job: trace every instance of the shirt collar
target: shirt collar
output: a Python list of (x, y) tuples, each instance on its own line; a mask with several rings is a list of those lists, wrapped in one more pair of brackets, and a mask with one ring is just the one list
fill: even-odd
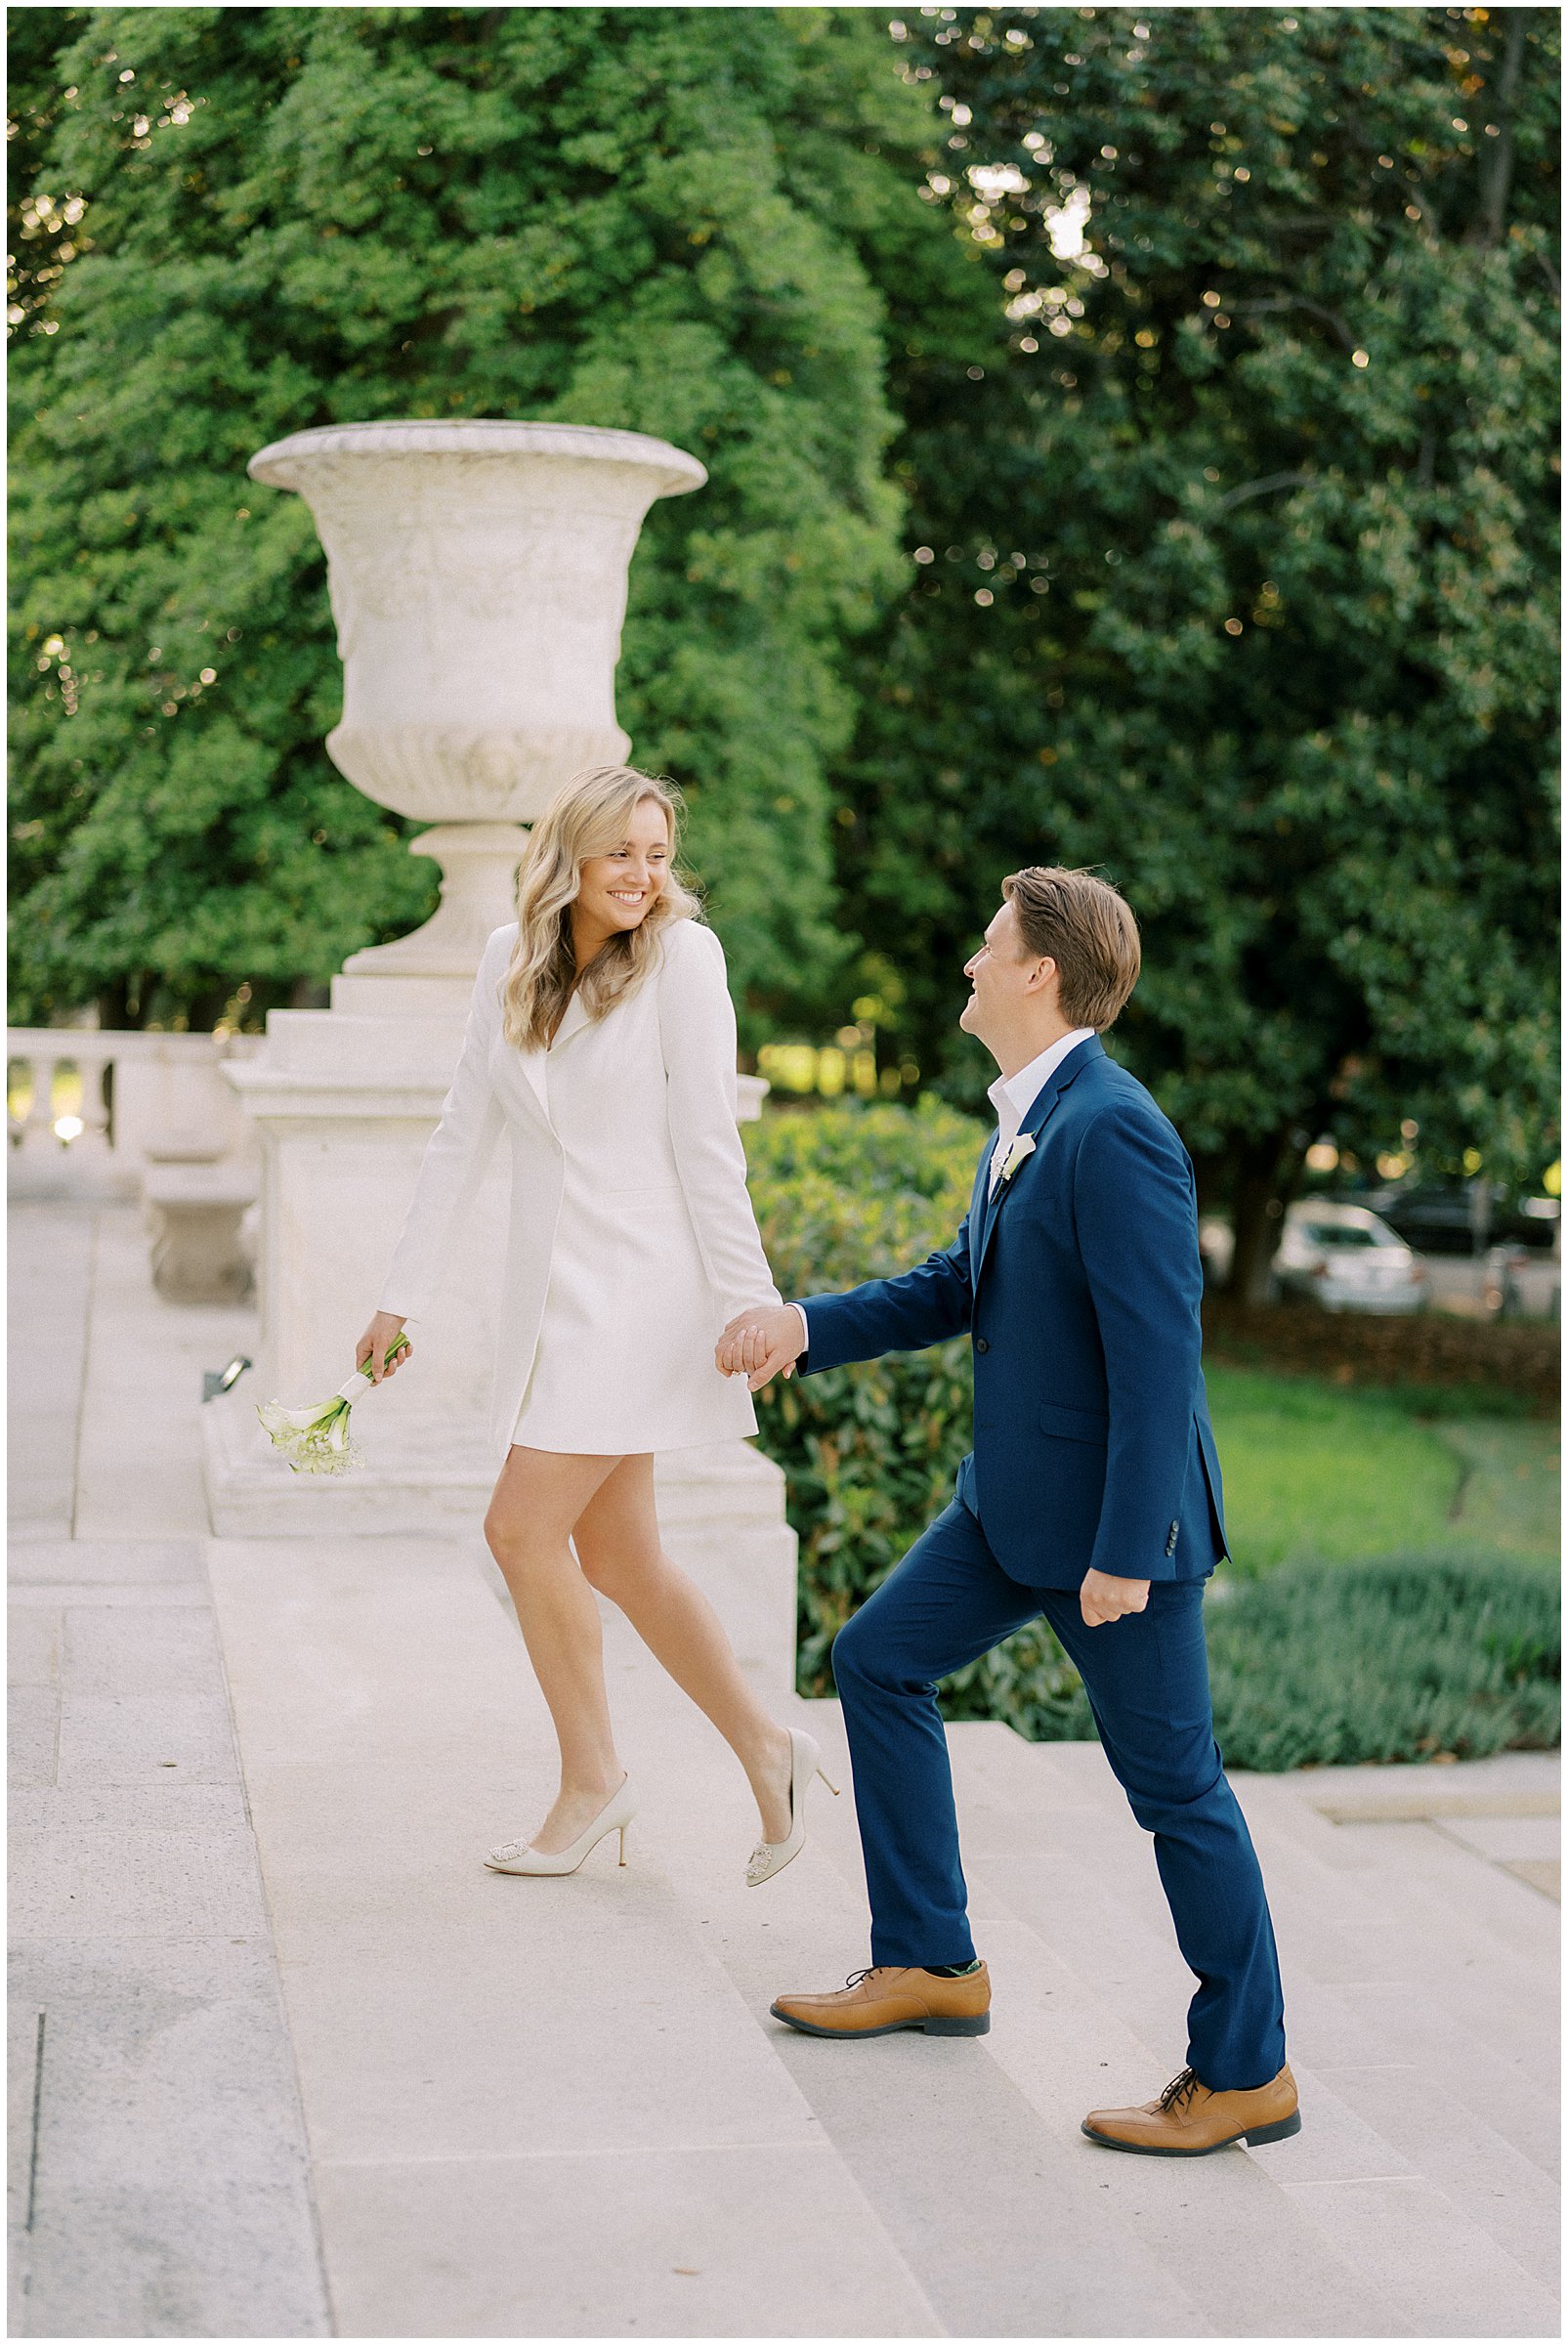
[(1091, 1038), (1095, 1029), (1078, 1028), (1060, 1038), (1009, 1079), (998, 1079), (990, 1087), (988, 1094), (1000, 1122), (1005, 1121), (1017, 1128), (1029, 1113), (1043, 1087), (1068, 1054), (1081, 1043)]

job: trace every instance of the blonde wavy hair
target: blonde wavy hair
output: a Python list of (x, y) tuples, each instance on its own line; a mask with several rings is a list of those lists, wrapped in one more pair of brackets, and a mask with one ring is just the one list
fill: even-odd
[[(520, 1048), (546, 1048), (576, 987), (595, 1021), (641, 984), (657, 958), (660, 937), (675, 921), (699, 917), (699, 903), (675, 871), (684, 808), (677, 786), (625, 765), (585, 769), (562, 786), (533, 826), (518, 874), (518, 938), (499, 995), (506, 1042)], [(582, 862), (613, 852), (625, 841), (636, 806), (649, 799), (663, 808), (669, 831), (669, 862), (663, 886), (639, 926), (612, 937), (578, 977), (572, 942), (571, 908), (580, 892)]]

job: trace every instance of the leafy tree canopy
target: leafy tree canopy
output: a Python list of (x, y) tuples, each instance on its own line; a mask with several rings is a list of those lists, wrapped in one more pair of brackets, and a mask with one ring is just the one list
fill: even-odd
[(709, 489), (654, 510), (635, 566), (619, 699), (638, 755), (693, 787), (694, 843), (746, 1000), (748, 1035), (836, 1018), (859, 988), (930, 1077), (969, 1099), (988, 1071), (953, 1029), (955, 976), (1011, 866), (1052, 858), (1108, 869), (1144, 922), (1147, 973), (1116, 1038), (1194, 1145), (1208, 1198), (1238, 1209), (1237, 1278), (1255, 1283), (1307, 1141), (1323, 1130), (1369, 1156), (1416, 1126), (1422, 1164), (1538, 1174), (1550, 1138), (1556, 841), (1553, 786), (1557, 17), (1544, 9), (929, 9), (891, 23), (863, 10), (22, 10), (12, 17), (19, 605), (17, 1004), (36, 1016), (97, 997), (110, 1014), (210, 1017), (240, 973), (265, 1002), (423, 914), (429, 883), (393, 822), (333, 776), (319, 745), (339, 699), (318, 550), (304, 507), (246, 484), (243, 461), (266, 439), (339, 416), (531, 413), (660, 432), (710, 463)]
[(939, 149), (929, 95), (899, 78), (882, 20), (841, 11), (210, 8), (24, 10), (12, 17), (16, 520), (15, 1014), (37, 1019), (96, 998), (110, 1018), (210, 1021), (244, 977), (251, 1015), (430, 910), (431, 873), (403, 850), (408, 830), (336, 777), (321, 746), (341, 692), (318, 546), (304, 503), (246, 482), (247, 456), (287, 432), (342, 418), (517, 415), (628, 427), (667, 437), (709, 464), (707, 490), (654, 508), (635, 562), (618, 703), (639, 760), (690, 786), (692, 853), (729, 945), (737, 991), (753, 1005), (834, 998), (848, 944), (834, 925), (828, 772), (854, 722), (842, 652), (908, 574), (884, 453), (896, 422), (884, 393), (883, 304), (871, 266), (962, 338), (985, 313), (991, 288), (917, 191)]
[(1144, 925), (1146, 972), (1115, 1042), (1183, 1128), (1211, 1200), (1238, 1208), (1237, 1279), (1256, 1283), (1305, 1145), (1325, 1130), (1368, 1156), (1418, 1125), (1422, 1162), (1442, 1166), (1475, 1144), (1496, 1172), (1536, 1178), (1553, 1154), (1556, 260), (1558, 19), (1548, 10), (1088, 8), (913, 12), (894, 28), (911, 81), (936, 93), (952, 128), (926, 194), (986, 256), (1012, 336), (1005, 366), (931, 385), (917, 326), (895, 357), (893, 394), (907, 419), (894, 469), (910, 499), (918, 583), (858, 654), (864, 704), (840, 859), (850, 911), (896, 981), (898, 1037), (956, 1098), (973, 1098), (990, 1070), (953, 1032), (954, 979), (1013, 866), (1054, 860), (1098, 866), (1124, 887)]

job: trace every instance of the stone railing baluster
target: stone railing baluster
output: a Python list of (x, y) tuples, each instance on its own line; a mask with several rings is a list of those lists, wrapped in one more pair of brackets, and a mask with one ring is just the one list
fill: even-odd
[(27, 1068), (26, 1082), (30, 1085), (32, 1080), (29, 1062), (8, 1051), (7, 1072), (7, 1124), (8, 1143), (11, 1148), (20, 1148), (25, 1135), (25, 1116), (13, 1103), (14, 1094), (20, 1087), (20, 1070)]
[(81, 1087), (79, 1114), (83, 1129), (74, 1145), (94, 1153), (107, 1150), (110, 1145), (110, 1116), (106, 1094), (106, 1079), (113, 1062), (113, 1052), (111, 1045), (107, 1049), (90, 1054), (83, 1052), (76, 1058)]
[(53, 1131), (54, 1114), (53, 1099), (54, 1082), (58, 1061), (54, 1055), (30, 1054), (26, 1057), (31, 1088), (31, 1093), (26, 1114), (21, 1123), (21, 1139), (22, 1147), (36, 1152), (59, 1144)]

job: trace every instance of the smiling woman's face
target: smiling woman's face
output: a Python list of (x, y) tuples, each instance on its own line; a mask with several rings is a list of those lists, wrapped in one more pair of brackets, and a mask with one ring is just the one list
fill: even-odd
[(665, 885), (669, 865), (669, 835), (665, 812), (655, 798), (645, 798), (635, 807), (625, 840), (611, 853), (583, 859), (579, 872), (579, 892), (574, 910), (583, 932), (603, 943), (614, 934), (638, 928)]

